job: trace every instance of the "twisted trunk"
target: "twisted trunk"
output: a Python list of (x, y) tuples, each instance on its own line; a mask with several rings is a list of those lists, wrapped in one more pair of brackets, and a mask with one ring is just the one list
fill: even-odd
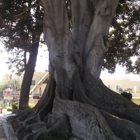
[(140, 119), (139, 121), (140, 113), (139, 114), (140, 108), (128, 100), (112, 91), (105, 86), (99, 78), (104, 57), (108, 49), (107, 37), (109, 28), (116, 8), (119, 0), (71, 0), (72, 28), (72, 34), (69, 30), (69, 20), (68, 18), (64, 0), (42, 0), (42, 5), (44, 9), (44, 29), (45, 39), (49, 50), (49, 54), (50, 70), (49, 68), (50, 76), (49, 83), (44, 92), (43, 96), (35, 107), (34, 109), (25, 112), (9, 119), (14, 127), (16, 123), (18, 129), (16, 131), (19, 137), (21, 136), (21, 132), (23, 133), (21, 139), (28, 140), (37, 140), (45, 138), (57, 136), (57, 139), (65, 138), (71, 140), (125, 140), (131, 140), (140, 139)]

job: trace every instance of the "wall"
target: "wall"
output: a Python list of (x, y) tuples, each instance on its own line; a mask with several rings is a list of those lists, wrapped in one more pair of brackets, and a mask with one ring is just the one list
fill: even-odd
[(132, 99), (132, 100), (135, 104), (140, 105), (140, 99)]
[(132, 89), (132, 93), (140, 93), (140, 81), (133, 81), (129, 79), (124, 78), (124, 79), (119, 80), (111, 79), (102, 79), (103, 83), (108, 87), (114, 91), (118, 92), (117, 87), (118, 85), (121, 89), (122, 87), (122, 90)]
[[(46, 84), (45, 80), (47, 76), (44, 76), (48, 73), (42, 72), (35, 72), (33, 78), (33, 79), (35, 82), (35, 84), (30, 86), (32, 87), (30, 88), (31, 90), (30, 89), (29, 103), (34, 104), (36, 104), (37, 103), (39, 99), (33, 99), (33, 97), (37, 95), (37, 96), (41, 97), (43, 92), (44, 92), (45, 86), (46, 88)], [(40, 90), (41, 88), (41, 92)]]
[(123, 91), (126, 90), (132, 94), (132, 101), (137, 104), (140, 105), (140, 81), (135, 81), (125, 78), (120, 80), (110, 79), (102, 79), (103, 83), (108, 87), (114, 91), (118, 93), (119, 93), (119, 90), (117, 90), (117, 86), (121, 88), (122, 88)]

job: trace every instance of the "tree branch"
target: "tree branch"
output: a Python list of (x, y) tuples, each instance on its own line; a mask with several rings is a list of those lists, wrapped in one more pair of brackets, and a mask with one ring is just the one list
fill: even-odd
[(34, 4), (29, 7), (25, 8), (24, 11), (14, 16), (14, 18), (17, 18), (24, 14), (26, 11), (32, 8), (35, 8), (41, 5), (41, 2), (37, 3), (39, 4)]

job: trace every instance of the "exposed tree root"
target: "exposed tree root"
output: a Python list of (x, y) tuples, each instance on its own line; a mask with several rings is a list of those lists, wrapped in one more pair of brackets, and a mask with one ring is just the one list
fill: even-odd
[(69, 121), (66, 115), (57, 116), (52, 114), (48, 114), (47, 118), (47, 122), (46, 123), (44, 122), (33, 123), (32, 121), (33, 124), (25, 126), (20, 127), (16, 132), (19, 138), (21, 139), (23, 135), (24, 139), (25, 140), (37, 140), (42, 139), (48, 137), (50, 137), (51, 133), (57, 132), (59, 134), (70, 134), (71, 132), (71, 128), (69, 122)]
[(6, 119), (10, 122), (11, 122), (16, 119), (17, 120), (22, 120), (20, 121), (25, 120), (25, 118), (26, 118), (31, 114), (32, 114), (34, 110), (33, 109), (29, 109), (27, 110), (26, 110), (15, 116), (11, 116)]
[[(73, 92), (73, 98), (70, 100), (64, 99), (60, 96), (58, 88), (54, 91), (55, 84), (53, 81), (50, 85), (54, 84), (53, 88), (48, 88), (46, 95), (44, 95), (42, 108), (38, 106), (32, 110), (26, 111), (14, 117), (10, 117), (10, 121), (14, 128), (15, 124), (17, 129), (15, 130), (19, 139), (28, 140), (37, 140), (46, 139), (50, 137), (53, 137), (52, 133), (62, 134), (68, 134), (67, 140), (94, 140), (111, 140), (133, 140), (140, 139), (140, 126), (137, 124), (140, 124), (139, 117), (140, 119), (140, 108), (136, 105), (106, 88), (100, 80), (94, 79), (90, 81), (86, 82), (86, 85), (82, 85), (79, 78), (75, 75), (74, 80), (73, 78), (75, 84)], [(95, 87), (100, 95), (94, 93)], [(95, 86), (91, 86), (90, 82), (94, 82)], [(114, 100), (114, 103), (107, 99), (108, 98)], [(61, 91), (63, 91), (63, 87), (61, 87)], [(101, 103), (97, 100), (102, 100)], [(91, 94), (84, 94), (88, 92)], [(79, 96), (81, 92), (82, 96)], [(115, 99), (113, 99), (113, 94), (114, 96)], [(85, 89), (82, 87), (86, 87)], [(107, 97), (105, 96), (107, 93)], [(78, 101), (71, 101), (76, 100)]]
[(73, 135), (82, 140), (87, 140), (85, 139), (92, 140), (93, 138), (96, 140), (108, 139), (111, 140), (120, 140), (120, 138), (117, 138), (113, 133), (104, 119), (99, 110), (89, 105), (84, 104), (74, 101), (62, 100), (57, 94), (57, 96), (54, 101), (53, 113), (57, 114), (67, 114), (70, 121), (71, 126), (72, 130), (72, 135)]
[(115, 134), (115, 135), (124, 139), (125, 140), (139, 140), (140, 138), (140, 126), (132, 122), (125, 119), (121, 119), (115, 116), (109, 114), (103, 111), (102, 112), (102, 113), (108, 124), (111, 129)]
[(93, 101), (100, 107), (111, 108), (115, 109), (126, 108), (140, 108), (137, 105), (132, 102), (128, 101), (127, 99), (122, 96), (121, 96), (108, 88), (104, 85), (100, 79), (99, 80), (97, 79), (92, 75), (88, 73), (86, 73), (86, 76), (84, 82), (85, 91), (88, 97)]
[(25, 136), (23, 140), (37, 140), (42, 139), (48, 137), (48, 135), (51, 130), (48, 130), (48, 132), (45, 128), (45, 130), (41, 129), (41, 130), (36, 133), (38, 134), (32, 133), (31, 133)]
[(99, 78), (99, 76), (103, 62), (104, 56), (108, 49), (107, 42), (108, 31), (114, 14), (119, 1), (115, 0), (70, 0), (71, 4), (71, 20), (73, 28), (72, 34), (69, 36), (69, 21), (67, 14), (66, 6), (64, 0), (41, 0), (42, 6), (44, 10), (44, 30), (45, 40), (49, 47), (50, 63), (50, 71), (49, 69), (50, 77), (49, 82), (42, 97), (34, 109), (27, 110), (16, 116), (8, 119), (12, 125), (16, 127), (17, 136), (22, 140), (39, 140), (49, 138), (55, 132), (58, 134), (69, 134), (64, 140), (132, 140), (140, 140), (140, 108), (136, 105), (123, 97), (110, 90), (103, 84)]
[(76, 72), (73, 77), (74, 83), (76, 84), (74, 84), (73, 99), (77, 101), (80, 101), (82, 103), (87, 103), (95, 107), (96, 106), (98, 105), (93, 101), (85, 94), (85, 90), (84, 86), (81, 81), (81, 80), (77, 71)]
[(29, 118), (24, 121), (23, 120), (23, 124), (24, 126), (29, 125), (33, 123), (37, 123), (41, 121), (40, 118), (40, 114), (38, 114)]

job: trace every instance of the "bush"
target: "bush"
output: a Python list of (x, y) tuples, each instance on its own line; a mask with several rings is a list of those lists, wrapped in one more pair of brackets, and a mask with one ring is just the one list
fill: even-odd
[(131, 93), (123, 92), (120, 94), (129, 100), (133, 99), (132, 98), (132, 94)]
[(12, 102), (12, 109), (17, 109), (18, 107), (18, 102)]
[(8, 106), (10, 107), (6, 107), (7, 111), (12, 111), (12, 106)]
[(34, 108), (35, 104), (33, 103), (29, 103), (29, 105), (27, 105), (31, 108)]

